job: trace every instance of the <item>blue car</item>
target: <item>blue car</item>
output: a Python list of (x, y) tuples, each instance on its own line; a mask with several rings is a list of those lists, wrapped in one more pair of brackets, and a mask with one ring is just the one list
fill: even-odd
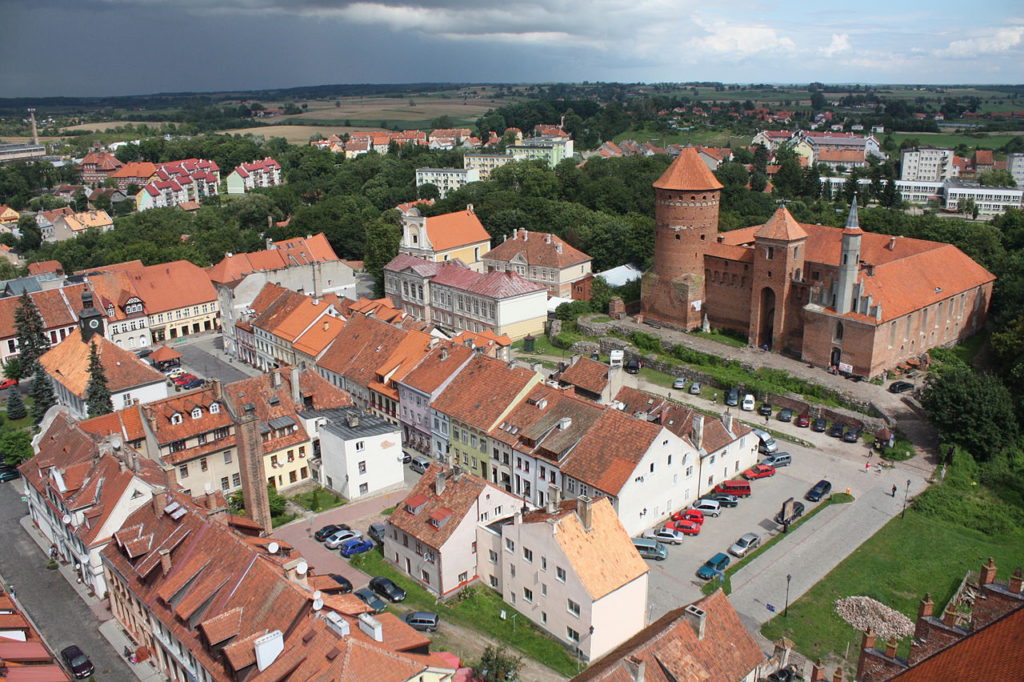
[(204, 380), (199, 378), (193, 378), (183, 385), (183, 389), (189, 390), (201, 387), (205, 384)]
[(730, 557), (724, 553), (718, 553), (712, 557), (699, 568), (697, 575), (700, 579), (709, 580), (717, 576), (720, 572), (724, 571), (730, 563)]
[(340, 553), (343, 558), (348, 558), (354, 555), (366, 552), (374, 548), (374, 542), (366, 538), (356, 538), (345, 541), (340, 547)]

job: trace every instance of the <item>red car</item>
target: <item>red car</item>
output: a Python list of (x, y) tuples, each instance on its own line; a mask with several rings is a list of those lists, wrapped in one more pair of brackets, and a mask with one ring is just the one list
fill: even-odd
[(771, 466), (763, 464), (758, 464), (742, 473), (743, 477), (749, 480), (770, 477), (776, 474), (776, 469)]
[(810, 424), (810, 418), (808, 414), (801, 414), (795, 421), (795, 426), (802, 428), (807, 428)]
[(700, 523), (692, 520), (681, 519), (679, 520), (670, 521), (665, 524), (667, 528), (674, 529), (686, 535), (698, 535), (702, 527)]
[(699, 525), (704, 522), (704, 514), (700, 510), (688, 509), (683, 509), (673, 514), (672, 519), (674, 521), (691, 521)]
[(189, 373), (185, 373), (173, 378), (173, 382), (177, 385), (182, 386), (197, 378), (195, 376)]
[(6, 378), (0, 381), (0, 390), (2, 390), (13, 387), (17, 386), (19, 382), (15, 379)]

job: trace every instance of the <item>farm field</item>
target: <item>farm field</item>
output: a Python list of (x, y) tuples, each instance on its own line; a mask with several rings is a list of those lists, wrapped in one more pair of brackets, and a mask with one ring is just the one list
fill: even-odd
[(671, 144), (691, 144), (703, 146), (717, 146), (721, 147), (732, 146), (749, 146), (751, 135), (731, 135), (729, 131), (719, 130), (698, 130), (678, 131), (669, 133), (647, 130), (640, 130), (630, 129), (614, 138), (615, 143), (624, 140), (633, 140), (637, 142), (651, 142), (659, 146)]
[(334, 106), (334, 100), (309, 101), (307, 110), (302, 113), (282, 117), (278, 120), (298, 121), (315, 120), (364, 120), (413, 121), (428, 120), (447, 115), (458, 121), (473, 121), (491, 109), (506, 104), (510, 100), (484, 99), (441, 98), (435, 97), (410, 95), (406, 97), (362, 97), (342, 98), (338, 100), (339, 106)]
[(999, 133), (1001, 134), (979, 134), (975, 136), (964, 134), (932, 133), (916, 132), (896, 132), (891, 135), (898, 145), (906, 139), (916, 139), (923, 145), (952, 148), (960, 144), (973, 148), (980, 147), (986, 149), (997, 149), (1003, 146), (1015, 137), (1024, 135), (1024, 132), (1015, 132)]
[(329, 136), (333, 134), (339, 135), (361, 131), (374, 130), (381, 130), (377, 127), (298, 125), (270, 125), (236, 129), (221, 130), (216, 132), (225, 134), (262, 136), (267, 139), (282, 137), (291, 144), (304, 145), (315, 135)]
[(152, 128), (158, 128), (167, 124), (167, 122), (159, 121), (140, 121), (119, 120), (113, 121), (87, 123), (65, 127), (63, 131), (76, 131), (103, 132), (109, 130), (113, 130), (119, 127), (128, 125), (145, 126)]

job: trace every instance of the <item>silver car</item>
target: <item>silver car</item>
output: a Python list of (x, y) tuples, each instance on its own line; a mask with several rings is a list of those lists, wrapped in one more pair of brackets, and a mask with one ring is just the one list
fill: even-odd
[(327, 538), (324, 544), (328, 549), (337, 549), (345, 542), (349, 540), (362, 538), (363, 534), (359, 531), (355, 530), (341, 530)]
[(672, 388), (677, 390), (681, 390), (686, 388), (686, 379), (679, 377), (681, 378), (676, 378), (673, 382)]
[(700, 381), (694, 381), (691, 385), (689, 389), (689, 393), (695, 395), (700, 395), (702, 388)]
[(760, 537), (754, 533), (748, 533), (741, 536), (727, 551), (737, 557), (743, 557), (748, 553), (760, 545)]
[(651, 539), (667, 544), (682, 544), (684, 540), (684, 535), (677, 530), (666, 527), (648, 531), (643, 534), (643, 537)]

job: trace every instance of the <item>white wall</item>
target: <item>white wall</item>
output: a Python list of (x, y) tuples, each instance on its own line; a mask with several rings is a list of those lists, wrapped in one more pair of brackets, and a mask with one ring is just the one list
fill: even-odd
[[(371, 495), (403, 485), (404, 470), (402, 460), (402, 439), (400, 429), (396, 426), (394, 430), (383, 434), (364, 437), (346, 441), (330, 428), (320, 429), (321, 460), (320, 471), (320, 482), (351, 500)], [(359, 462), (365, 463), (365, 471), (360, 472)], [(364, 484), (368, 487), (362, 493), (360, 487)]]

